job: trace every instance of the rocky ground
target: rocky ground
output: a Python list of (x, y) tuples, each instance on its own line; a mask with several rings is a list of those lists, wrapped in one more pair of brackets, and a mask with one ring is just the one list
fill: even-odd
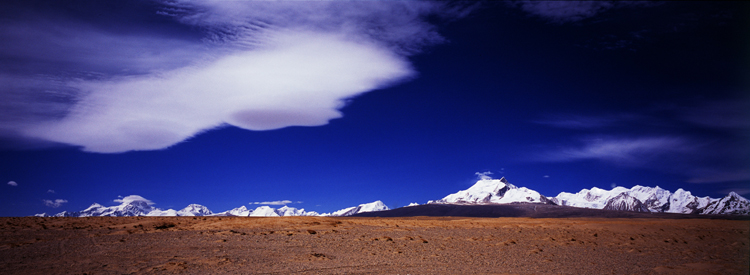
[(25, 217), (21, 218), (0, 218), (0, 269), (2, 274), (122, 274), (141, 273), (214, 274), (221, 273), (244, 274), (541, 274), (748, 274), (750, 263), (750, 220), (572, 218), (541, 219), (523, 218), (463, 218), (441, 217), (374, 218), (285, 217), (281, 218), (213, 217), (145, 217), (41, 218)]

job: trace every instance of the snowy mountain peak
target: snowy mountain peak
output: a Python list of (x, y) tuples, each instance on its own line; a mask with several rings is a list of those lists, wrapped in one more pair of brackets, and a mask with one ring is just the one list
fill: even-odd
[(196, 204), (191, 204), (181, 210), (177, 211), (177, 215), (180, 216), (206, 216), (214, 214), (206, 207), (202, 205)]
[(491, 193), (495, 194), (499, 192), (505, 188), (517, 188), (509, 183), (504, 177), (499, 180), (495, 179), (482, 179), (478, 181), (472, 186), (468, 189), (466, 191), (473, 194), (486, 193)]
[(93, 204), (83, 211), (87, 211), (100, 208), (104, 208), (104, 206), (97, 203), (93, 203)]
[(623, 211), (644, 212), (650, 212), (650, 210), (639, 200), (631, 196), (627, 193), (621, 193), (610, 200), (609, 199), (603, 209), (608, 210), (619, 210)]
[(249, 216), (256, 217), (277, 217), (279, 216), (274, 209), (268, 206), (261, 206), (259, 207), (258, 207), (249, 214)]
[(715, 200), (708, 204), (704, 210), (703, 210), (702, 214), (722, 214), (745, 215), (750, 215), (750, 201), (734, 192), (730, 192), (728, 195), (721, 199)]
[(243, 206), (230, 210), (220, 213), (221, 214), (226, 214), (232, 216), (249, 216), (249, 215), (251, 212), (247, 207), (243, 205)]
[(292, 207), (286, 206), (286, 205), (274, 211), (280, 216), (316, 216), (320, 215), (318, 213), (314, 211), (308, 212), (303, 209), (299, 209)]
[(380, 211), (389, 210), (389, 209), (382, 201), (378, 200), (373, 202), (364, 204), (360, 204), (358, 207), (359, 209), (358, 213)]
[[(611, 190), (607, 190), (595, 187), (588, 189), (583, 189), (577, 193), (562, 192), (555, 197), (551, 198), (554, 203), (561, 205), (585, 208), (603, 209), (606, 206), (608, 201), (622, 193), (630, 190), (619, 186)], [(633, 197), (643, 197), (641, 195)]]
[(485, 175), (483, 175), (474, 185), (469, 188), (447, 196), (440, 200), (434, 201), (430, 201), (427, 203), (440, 203), (444, 204), (455, 203), (473, 204), (492, 203), (509, 203), (520, 202), (543, 203), (552, 203), (550, 200), (533, 190), (523, 187), (520, 188), (508, 182), (504, 177), (500, 179), (492, 179)]

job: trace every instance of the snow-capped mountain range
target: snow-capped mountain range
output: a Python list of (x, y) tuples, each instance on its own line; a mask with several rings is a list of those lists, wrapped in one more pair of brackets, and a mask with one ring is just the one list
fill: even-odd
[[(750, 202), (745, 198), (733, 192), (722, 198), (698, 197), (694, 196), (688, 191), (679, 189), (673, 193), (659, 187), (646, 187), (637, 185), (631, 188), (618, 187), (608, 190), (598, 188), (584, 189), (576, 193), (562, 192), (555, 197), (547, 197), (529, 188), (516, 186), (508, 182), (505, 178), (493, 179), (481, 173), (480, 178), (472, 187), (449, 195), (440, 200), (428, 201), (428, 204), (488, 204), (533, 203), (550, 204), (583, 208), (660, 213), (709, 214), (750, 215)], [(330, 213), (321, 213), (285, 206), (276, 209), (268, 206), (261, 206), (251, 210), (244, 206), (215, 214), (203, 205), (191, 204), (180, 210), (154, 208), (152, 202), (138, 195), (132, 195), (116, 200), (120, 205), (108, 207), (95, 203), (85, 210), (74, 212), (60, 212), (53, 217), (129, 216), (245, 216), (268, 217), (297, 216), (348, 216), (360, 213), (390, 210), (381, 200), (346, 208)], [(35, 216), (50, 216), (44, 213)], [(413, 203), (408, 206), (418, 205)]]
[(83, 217), (106, 216), (120, 217), (127, 216), (238, 216), (261, 217), (302, 216), (347, 216), (365, 212), (390, 210), (382, 201), (377, 201), (343, 209), (330, 213), (326, 213), (320, 214), (314, 211), (309, 211), (286, 206), (281, 207), (277, 209), (267, 206), (261, 206), (251, 210), (244, 206), (218, 213), (214, 213), (204, 206), (197, 204), (191, 204), (180, 210), (175, 210), (171, 209), (163, 210), (152, 206), (154, 203), (149, 200), (137, 195), (131, 195), (114, 201), (122, 204), (119, 205), (107, 207), (97, 203), (93, 204), (85, 210), (74, 212), (69, 212), (65, 211), (51, 216), (44, 213), (34, 215), (41, 217)]
[(440, 200), (431, 201), (427, 203), (446, 204), (482, 204), (505, 203), (534, 203), (553, 204), (573, 207), (642, 212), (656, 212), (694, 214), (717, 214), (750, 215), (750, 202), (745, 198), (733, 192), (720, 199), (707, 197), (695, 197), (688, 191), (679, 189), (673, 193), (659, 187), (646, 187), (637, 185), (632, 188), (616, 187), (611, 190), (606, 190), (598, 188), (584, 189), (575, 194), (563, 192), (554, 197), (546, 197), (533, 190), (523, 187), (518, 187), (509, 183), (504, 177), (498, 180), (481, 175), (481, 179), (468, 189), (447, 196)]

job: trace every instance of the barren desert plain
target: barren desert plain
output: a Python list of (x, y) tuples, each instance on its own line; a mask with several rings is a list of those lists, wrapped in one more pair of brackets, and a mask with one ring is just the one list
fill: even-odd
[(362, 217), (289, 217), (261, 218), (239, 217), (98, 217), (78, 218), (0, 217), (0, 273), (5, 274), (748, 274), (750, 262), (750, 220), (698, 219), (584, 218), (497, 218), (419, 217), (384, 218)]

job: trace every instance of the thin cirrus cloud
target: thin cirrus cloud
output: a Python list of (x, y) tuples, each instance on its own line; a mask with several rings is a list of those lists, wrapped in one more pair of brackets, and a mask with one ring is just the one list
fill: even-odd
[(568, 162), (586, 160), (597, 160), (625, 166), (660, 170), (684, 176), (685, 182), (697, 184), (742, 182), (750, 180), (750, 143), (747, 142), (750, 131), (750, 102), (745, 98), (722, 99), (699, 101), (676, 106), (674, 103), (657, 105), (638, 112), (592, 116), (556, 114), (533, 122), (535, 123), (556, 128), (577, 130), (588, 133), (607, 134), (603, 137), (585, 138), (573, 144), (568, 143), (559, 148), (550, 150), (536, 155), (536, 161)]
[(692, 171), (693, 176), (685, 182), (692, 183), (705, 183), (728, 182), (737, 182), (750, 180), (750, 171), (747, 170), (747, 168), (743, 169), (733, 169), (699, 169), (695, 171)]
[(688, 109), (681, 112), (680, 116), (684, 120), (703, 127), (714, 128), (743, 131), (750, 134), (750, 100), (734, 100), (722, 100), (706, 102), (697, 107)]
[(513, 1), (507, 2), (530, 14), (541, 17), (556, 23), (574, 22), (593, 17), (602, 12), (615, 8), (619, 8), (629, 6), (648, 6), (657, 4), (644, 1), (535, 1), (526, 0), (522, 1)]
[(57, 208), (68, 202), (67, 200), (61, 199), (57, 199), (53, 201), (51, 200), (43, 200), (43, 202), (45, 205), (46, 206), (54, 208)]
[(585, 160), (600, 160), (625, 165), (643, 165), (656, 158), (675, 153), (686, 153), (692, 150), (687, 141), (681, 138), (671, 137), (648, 137), (646, 138), (596, 138), (585, 140), (583, 145), (579, 146), (573, 146), (546, 153), (539, 156), (538, 159), (543, 161), (558, 162), (565, 162)]
[(535, 123), (559, 128), (576, 129), (594, 129), (614, 126), (625, 123), (636, 121), (642, 119), (642, 116), (634, 114), (624, 114), (597, 116), (569, 115), (563, 114), (554, 115), (544, 119), (533, 121)]
[[(445, 41), (424, 17), (436, 15), (452, 18), (464, 16), (468, 9), (450, 7), (445, 4), (419, 1), (347, 2), (327, 1), (311, 2), (193, 1), (165, 1), (157, 12), (164, 18), (173, 18), (173, 23), (200, 29), (202, 40), (153, 33), (111, 32), (76, 20), (52, 19), (34, 24), (7, 24), (0, 28), (0, 36), (25, 41), (35, 40), (35, 51), (9, 42), (2, 55), (14, 55), (27, 62), (12, 74), (0, 72), (0, 81), (5, 99), (0, 114), (0, 135), (27, 140), (37, 140), (80, 146), (84, 151), (108, 153), (167, 148), (199, 133), (219, 127), (232, 126), (250, 130), (270, 130), (293, 126), (320, 126), (343, 116), (339, 110), (349, 98), (408, 80), (416, 75), (407, 58), (427, 46)], [(58, 31), (44, 31), (50, 24), (58, 27)], [(49, 55), (49, 49), (54, 49), (61, 54)], [(47, 70), (52, 64), (60, 70)], [(19, 25), (32, 29), (20, 30)]]

